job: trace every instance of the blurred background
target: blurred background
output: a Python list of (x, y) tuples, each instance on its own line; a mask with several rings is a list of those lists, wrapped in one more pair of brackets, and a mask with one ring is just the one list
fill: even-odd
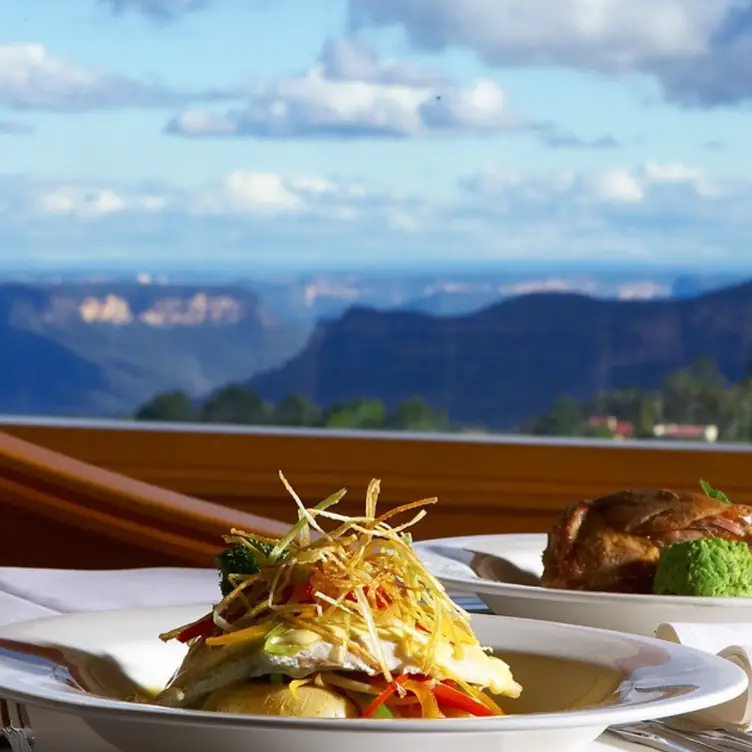
[(315, 495), (380, 474), (393, 478), (393, 500), (436, 493), (449, 500), (431, 533), (473, 529), (480, 511), (498, 531), (542, 530), (555, 509), (583, 494), (624, 484), (693, 484), (698, 473), (742, 496), (748, 491), (742, 468), (752, 435), (752, 178), (748, 156), (752, 15), (750, 2), (513, 0), (32, 0), (2, 8), (0, 52), (0, 413), (6, 430), (88, 462), (223, 504), (283, 519), (292, 514), (276, 489), (278, 466)]

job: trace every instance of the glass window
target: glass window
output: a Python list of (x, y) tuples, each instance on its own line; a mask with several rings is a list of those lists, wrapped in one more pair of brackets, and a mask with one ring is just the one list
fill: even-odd
[(35, 0), (4, 9), (0, 50), (0, 262), (3, 365), (0, 375), (0, 413), (331, 428), (584, 436), (623, 440), (748, 441), (752, 427), (752, 303), (750, 233), (748, 14), (736, 2), (521, 0)]

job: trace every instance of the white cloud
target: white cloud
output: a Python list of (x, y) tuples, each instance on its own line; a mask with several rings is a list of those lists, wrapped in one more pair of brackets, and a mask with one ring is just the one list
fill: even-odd
[(626, 204), (642, 202), (645, 197), (644, 190), (638, 179), (625, 170), (613, 170), (595, 174), (592, 183), (595, 197), (601, 201)]
[(250, 136), (264, 138), (318, 137), (325, 138), (383, 138), (418, 137), (436, 134), (478, 134), (521, 129), (525, 125), (513, 112), (505, 94), (493, 80), (481, 80), (466, 89), (446, 82), (439, 74), (394, 60), (379, 60), (368, 46), (357, 40), (337, 40), (327, 42), (318, 60), (304, 73), (259, 86), (253, 93), (245, 108), (219, 114), (195, 109), (187, 109), (177, 114), (167, 125), (168, 132), (185, 136)]
[(125, 208), (125, 204), (121, 197), (109, 189), (103, 189), (92, 191), (85, 191), (72, 187), (62, 187), (41, 196), (38, 203), (40, 212), (44, 214), (59, 215), (71, 214), (81, 217), (95, 217), (121, 211)]
[(36, 43), (0, 43), (0, 104), (13, 108), (72, 112), (121, 107), (171, 107), (193, 101), (211, 101), (231, 98), (234, 94), (227, 90), (185, 92), (174, 90), (157, 83), (145, 83), (101, 69), (82, 66), (51, 54), (43, 45)]
[(319, 177), (305, 176), (299, 176), (292, 179), (291, 183), (292, 187), (299, 191), (319, 194), (324, 193), (331, 193), (337, 190), (337, 184), (331, 180)]
[(702, 178), (703, 173), (697, 168), (678, 163), (664, 163), (660, 164), (651, 162), (646, 164), (644, 169), (646, 178), (654, 182), (682, 183), (685, 182), (695, 182)]
[(225, 177), (216, 188), (212, 188), (199, 196), (195, 206), (195, 212), (217, 214), (230, 213), (273, 214), (302, 211), (306, 209), (304, 201), (289, 188), (280, 176), (268, 173), (234, 171)]
[(549, 64), (613, 70), (627, 70), (660, 58), (669, 59), (703, 52), (707, 42), (707, 30), (719, 23), (728, 7), (728, 0), (652, 0), (648, 3), (629, 0), (562, 0), (554, 3), (546, 0), (435, 0), (350, 0), (351, 13), (359, 23), (402, 24), (416, 45), (430, 49), (459, 45), (474, 49), (487, 61), (494, 64)]
[(395, 84), (412, 86), (416, 88), (442, 86), (448, 84), (448, 79), (437, 71), (395, 59), (380, 59), (371, 47), (354, 39), (345, 39), (339, 38), (326, 40), (319, 59), (321, 71), (324, 77), (330, 80), (359, 81), (381, 84)]
[(32, 212), (44, 216), (69, 216), (84, 219), (95, 219), (122, 212), (161, 212), (167, 207), (166, 197), (130, 190), (124, 190), (107, 186), (65, 184), (41, 190), (33, 197)]
[(689, 105), (716, 105), (752, 97), (752, 6), (745, 0), (506, 0), (348, 0), (353, 25), (397, 25), (404, 28), (413, 46), (432, 51), (461, 47), (473, 50), (492, 66), (559, 66), (615, 74), (636, 71), (655, 75), (668, 97)]
[(678, 163), (667, 163), (661, 164), (647, 163), (644, 168), (646, 180), (654, 184), (684, 185), (706, 198), (718, 197), (722, 194), (723, 188), (720, 182), (705, 174), (699, 169)]
[(649, 162), (636, 169), (616, 168), (579, 173), (564, 171), (547, 175), (530, 175), (514, 170), (491, 168), (466, 177), (462, 182), (463, 188), (473, 196), (487, 202), (512, 198), (517, 202), (533, 203), (560, 204), (560, 209), (567, 212), (572, 201), (592, 209), (593, 204), (628, 205), (642, 204), (651, 212), (657, 204), (666, 207), (666, 201), (674, 204), (679, 200), (695, 200), (701, 203), (726, 195), (730, 197), (752, 190), (752, 182), (714, 179), (697, 168), (679, 163), (663, 163)]
[(231, 259), (323, 265), (378, 258), (385, 264), (456, 257), (460, 250), (465, 260), (516, 258), (604, 258), (610, 255), (652, 261), (680, 256), (687, 259), (713, 257), (725, 262), (751, 260), (748, 240), (752, 227), (748, 207), (752, 197), (752, 180), (715, 177), (687, 164), (654, 162), (632, 168), (616, 165), (609, 169), (581, 172), (529, 173), (499, 166), (466, 176), (454, 197), (431, 201), (399, 191), (376, 190), (357, 181), (317, 175), (285, 175), (238, 169), (198, 188), (133, 185), (103, 181), (71, 182), (29, 180), (0, 176), (0, 246), (24, 251), (28, 258), (53, 250), (61, 256), (103, 260), (116, 253), (148, 260), (193, 259), (202, 264)]
[[(713, 258), (720, 263), (752, 262), (746, 238), (752, 227), (746, 207), (752, 198), (752, 181), (747, 179), (715, 179), (692, 167), (678, 164), (650, 163), (637, 168), (614, 167), (610, 169), (579, 172), (565, 171), (548, 175), (489, 168), (465, 178), (462, 184), (467, 198), (455, 207), (452, 218), (464, 223), (466, 232), (472, 231), (478, 245), (484, 245), (491, 253), (493, 243), (519, 258), (536, 258), (540, 257), (605, 259), (616, 255), (623, 261), (630, 259), (652, 264), (680, 257), (686, 261)], [(711, 193), (704, 188), (711, 184), (716, 189)]]

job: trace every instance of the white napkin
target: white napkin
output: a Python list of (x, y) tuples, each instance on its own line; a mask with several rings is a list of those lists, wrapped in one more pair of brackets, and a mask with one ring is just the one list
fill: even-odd
[(159, 568), (124, 570), (90, 571), (11, 568), (0, 568), (0, 625), (64, 613), (126, 609), (131, 608), (183, 605), (215, 602), (218, 594), (218, 576), (216, 570), (204, 569)]
[(715, 624), (681, 623), (662, 623), (656, 631), (656, 637), (715, 654), (727, 659), (743, 669), (750, 679), (750, 687), (738, 697), (721, 705), (692, 715), (692, 719), (702, 723), (748, 731), (752, 730), (752, 624)]
[[(0, 568), (0, 625), (68, 613), (204, 603), (208, 605), (216, 600), (218, 592), (218, 576), (216, 570), (163, 568), (103, 571), (80, 571), (12, 568)], [(114, 748), (105, 742), (75, 716), (31, 707), (29, 711), (36, 738), (34, 752), (116, 752)]]

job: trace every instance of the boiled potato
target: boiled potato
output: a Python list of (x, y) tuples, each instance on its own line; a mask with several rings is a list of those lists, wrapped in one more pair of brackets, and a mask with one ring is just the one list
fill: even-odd
[(250, 682), (217, 690), (205, 700), (203, 709), (223, 713), (258, 715), (340, 718), (358, 717), (359, 713), (357, 707), (347, 698), (340, 694), (320, 687), (309, 685), (299, 686), (294, 696), (288, 685), (282, 684), (276, 685), (263, 682)]

